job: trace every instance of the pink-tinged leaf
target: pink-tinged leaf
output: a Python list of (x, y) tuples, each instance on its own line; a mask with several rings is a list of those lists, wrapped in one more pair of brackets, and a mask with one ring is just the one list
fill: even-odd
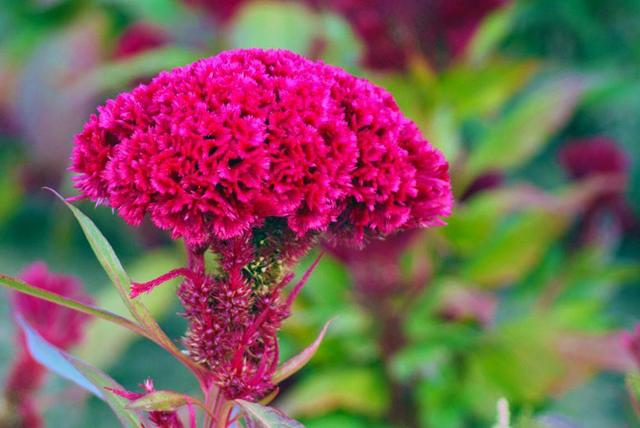
[(263, 406), (259, 404), (250, 402), (243, 400), (235, 400), (234, 402), (241, 410), (244, 415), (248, 427), (253, 428), (305, 428), (301, 423), (290, 418), (281, 411), (275, 408)]
[(76, 311), (90, 315), (121, 326), (143, 336), (147, 336), (146, 332), (137, 324), (112, 312), (76, 301), (28, 284), (18, 279), (0, 273), (0, 284), (18, 292), (42, 299)]
[(123, 389), (120, 385), (103, 372), (96, 368), (75, 358), (52, 345), (43, 338), (20, 317), (17, 317), (18, 323), (25, 334), (28, 348), (34, 359), (51, 371), (71, 381), (106, 402), (112, 409), (120, 421), (121, 425), (126, 428), (139, 428), (144, 420), (141, 415), (134, 411), (124, 408), (128, 401), (110, 392), (109, 389)]
[(277, 384), (281, 382), (294, 374), (310, 361), (317, 351), (325, 335), (330, 324), (334, 320), (328, 320), (325, 324), (316, 339), (306, 348), (300, 353), (287, 361), (277, 369), (272, 379), (273, 384)]
[(148, 393), (128, 404), (126, 407), (130, 409), (146, 411), (146, 412), (157, 411), (175, 411), (191, 402), (196, 401), (190, 397), (180, 393), (172, 391), (166, 391), (160, 390)]
[(626, 377), (625, 381), (630, 398), (633, 408), (636, 413), (640, 418), (640, 375), (635, 373), (631, 373)]

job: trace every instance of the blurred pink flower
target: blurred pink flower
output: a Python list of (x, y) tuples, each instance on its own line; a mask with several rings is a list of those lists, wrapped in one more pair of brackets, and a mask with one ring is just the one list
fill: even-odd
[(605, 137), (595, 137), (585, 139), (573, 140), (563, 146), (559, 153), (560, 162), (570, 177), (575, 180), (583, 180), (599, 176), (608, 178), (611, 183), (621, 183), (599, 194), (591, 200), (585, 208), (580, 223), (583, 239), (590, 240), (597, 234), (598, 229), (605, 218), (613, 219), (617, 228), (628, 230), (635, 226), (636, 221), (632, 211), (625, 199), (625, 193), (629, 175), (629, 158), (622, 148), (612, 139)]
[(139, 22), (131, 25), (125, 29), (118, 39), (116, 45), (113, 56), (117, 58), (123, 58), (165, 45), (169, 40), (169, 36), (163, 28), (147, 23)]
[(347, 266), (356, 290), (361, 298), (371, 299), (378, 302), (388, 296), (409, 291), (411, 287), (406, 284), (406, 279), (401, 271), (400, 258), (420, 235), (420, 229), (413, 229), (394, 234), (383, 239), (370, 241), (362, 248), (354, 247), (347, 245), (325, 245), (328, 251)]
[[(12, 298), (12, 304), (14, 311), (18, 314), (45, 339), (56, 347), (63, 349), (68, 349), (79, 342), (82, 337), (84, 325), (88, 319), (86, 315), (34, 297), (19, 293), (15, 293)], [(92, 298), (85, 292), (79, 280), (71, 276), (51, 273), (44, 262), (36, 262), (25, 269), (21, 275), (22, 280), (31, 285), (56, 294), (88, 304), (92, 302)]]
[(201, 7), (205, 9), (218, 20), (223, 23), (224, 23), (231, 19), (243, 3), (246, 3), (246, 0), (184, 0), (184, 2), (190, 5)]
[(628, 332), (623, 332), (620, 337), (621, 342), (623, 346), (630, 356), (634, 361), (637, 367), (636, 368), (640, 370), (640, 323), (638, 323), (632, 331)]
[[(14, 312), (19, 315), (47, 341), (58, 348), (67, 349), (79, 343), (82, 338), (83, 329), (88, 317), (77, 312), (43, 300), (23, 294), (14, 293), (11, 300)], [(5, 388), (5, 398), (9, 404), (17, 413), (23, 428), (38, 428), (42, 426), (42, 421), (33, 402), (34, 395), (41, 386), (47, 371), (33, 358), (26, 345), (24, 334), (20, 330), (16, 337), (17, 358), (11, 367)], [(87, 304), (92, 302), (91, 298), (83, 291), (81, 283), (74, 277), (50, 273), (44, 262), (36, 262), (25, 269), (21, 275), (22, 280), (31, 285)]]
[(461, 55), (483, 19), (492, 11), (506, 4), (508, 0), (400, 0), (392, 2), (384, 0), (308, 0), (313, 5), (334, 10), (345, 16), (365, 43), (366, 47), (364, 62), (367, 66), (377, 69), (400, 69), (404, 68), (410, 55), (414, 52), (421, 52), (437, 67), (447, 64), (451, 59)]

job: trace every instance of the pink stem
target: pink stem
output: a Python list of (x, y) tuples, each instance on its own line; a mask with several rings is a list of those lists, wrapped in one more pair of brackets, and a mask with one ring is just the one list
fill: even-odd
[(131, 286), (130, 295), (131, 298), (135, 298), (141, 294), (149, 292), (159, 285), (179, 276), (183, 276), (197, 283), (198, 278), (196, 274), (189, 269), (185, 268), (177, 268), (157, 278), (147, 282), (142, 283), (132, 282)]

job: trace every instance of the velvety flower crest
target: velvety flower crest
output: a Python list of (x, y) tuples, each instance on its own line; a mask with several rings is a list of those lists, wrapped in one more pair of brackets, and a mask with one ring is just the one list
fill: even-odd
[(107, 102), (94, 114), (76, 139), (72, 159), (76, 185), (87, 198), (112, 206), (129, 224), (138, 225), (147, 214), (157, 226), (170, 231), (173, 238), (183, 237), (190, 246), (208, 246), (211, 242), (245, 236), (271, 217), (285, 219), (285, 227), (300, 237), (318, 232), (360, 240), (366, 235), (383, 235), (401, 229), (439, 225), (450, 212), (452, 200), (446, 160), (421, 135), (415, 123), (404, 117), (389, 93), (338, 68), (314, 62), (287, 51), (250, 49), (229, 51), (159, 75), (150, 82)]

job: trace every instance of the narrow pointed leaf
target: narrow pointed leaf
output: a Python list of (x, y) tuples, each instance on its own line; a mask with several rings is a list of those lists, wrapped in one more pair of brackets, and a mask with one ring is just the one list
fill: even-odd
[(172, 391), (165, 391), (161, 390), (152, 392), (128, 404), (127, 408), (136, 410), (151, 411), (174, 411), (190, 403), (195, 402), (190, 397), (180, 393)]
[(128, 400), (113, 393), (108, 389), (121, 390), (124, 388), (104, 372), (92, 366), (69, 355), (66, 355), (67, 360), (69, 361), (95, 385), (101, 388), (103, 392), (103, 400), (109, 405), (116, 415), (123, 427), (140, 428), (145, 418), (135, 410), (127, 408)]
[(121, 263), (110, 244), (91, 219), (85, 215), (82, 211), (66, 201), (63, 197), (53, 190), (49, 189), (69, 208), (76, 218), (91, 247), (99, 262), (118, 291), (121, 298), (132, 315), (139, 320), (139, 312), (144, 310), (142, 305), (135, 302), (129, 298), (130, 281)]
[(78, 370), (66, 359), (62, 351), (50, 344), (43, 338), (19, 315), (16, 317), (18, 324), (24, 333), (29, 351), (36, 361), (51, 371), (72, 382), (80, 386), (84, 389), (90, 392), (99, 398), (104, 399), (104, 394), (97, 388)]
[(330, 324), (334, 320), (328, 320), (325, 324), (316, 339), (310, 345), (297, 355), (291, 358), (278, 368), (271, 381), (275, 384), (279, 383), (291, 376), (301, 369), (304, 365), (308, 363), (317, 351), (325, 335)]
[(80, 312), (117, 324), (138, 334), (143, 335), (147, 334), (140, 326), (129, 320), (109, 311), (79, 302), (42, 289), (37, 287), (32, 286), (18, 279), (0, 273), (0, 284), (19, 292), (45, 300), (76, 311)]
[(248, 422), (248, 426), (255, 428), (305, 428), (301, 423), (290, 418), (280, 411), (280, 410), (270, 407), (263, 406), (259, 404), (250, 402), (243, 400), (235, 400), (234, 402), (238, 405), (244, 414)]
[(122, 389), (113, 379), (98, 369), (76, 359), (70, 355), (50, 344), (35, 331), (22, 317), (18, 316), (17, 320), (19, 325), (24, 332), (29, 350), (34, 359), (51, 371), (76, 384), (106, 402), (115, 412), (123, 427), (130, 428), (139, 428), (142, 424), (141, 416), (131, 410), (125, 408), (126, 401), (104, 389), (106, 387)]
[(60, 195), (52, 189), (48, 189), (58, 197), (74, 214), (99, 262), (116, 288), (123, 302), (132, 315), (147, 331), (146, 335), (173, 355), (195, 374), (200, 373), (201, 369), (178, 349), (172, 341), (162, 330), (155, 319), (149, 311), (142, 303), (129, 298), (130, 280), (121, 263), (110, 244), (94, 223), (81, 211), (69, 203)]

